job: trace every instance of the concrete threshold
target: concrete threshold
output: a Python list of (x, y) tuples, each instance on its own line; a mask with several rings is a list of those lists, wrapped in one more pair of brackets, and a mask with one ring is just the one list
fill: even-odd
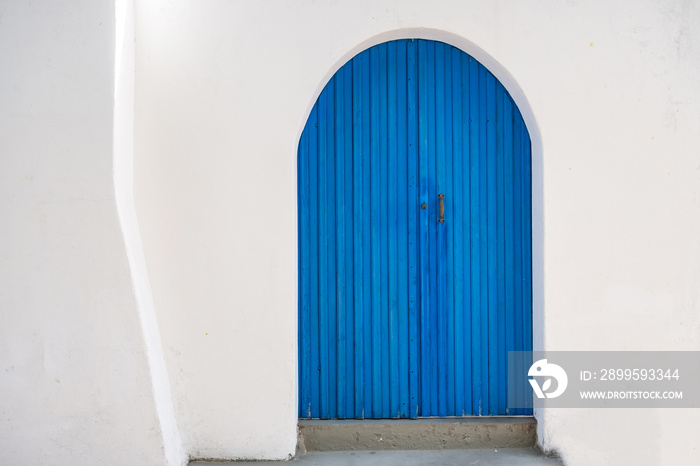
[[(487, 466), (564, 466), (560, 459), (544, 456), (534, 448), (523, 448), (519, 449), (484, 449), (450, 450), (356, 451), (314, 452), (294, 457), (290, 463), (302, 466), (397, 466), (417, 465), (424, 466), (464, 466), (468, 465)], [(189, 466), (245, 466), (280, 465), (279, 461), (239, 461), (234, 462), (192, 462)]]
[(536, 420), (532, 417), (516, 416), (509, 417), (424, 418), (412, 420), (299, 420), (298, 452), (331, 451), (384, 450), (433, 450), (466, 449), (530, 448), (536, 444)]

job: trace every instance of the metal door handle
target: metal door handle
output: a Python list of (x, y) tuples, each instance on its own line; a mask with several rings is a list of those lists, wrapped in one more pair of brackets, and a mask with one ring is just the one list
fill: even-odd
[(441, 223), (444, 222), (444, 194), (439, 194), (438, 196), (440, 203), (440, 216), (438, 221)]

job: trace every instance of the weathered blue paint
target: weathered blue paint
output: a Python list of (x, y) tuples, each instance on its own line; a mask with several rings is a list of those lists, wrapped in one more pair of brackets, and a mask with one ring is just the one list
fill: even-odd
[[(519, 110), (498, 80), (473, 58), (448, 44), (422, 40), (402, 40), (380, 44), (359, 54), (338, 71), (320, 95), (301, 137), (298, 154), (299, 260), (299, 416), (305, 418), (405, 418), (436, 416), (531, 414), (531, 409), (512, 410), (508, 406), (507, 351), (532, 349), (530, 139)], [(439, 222), (439, 194), (444, 194), (445, 222)]]

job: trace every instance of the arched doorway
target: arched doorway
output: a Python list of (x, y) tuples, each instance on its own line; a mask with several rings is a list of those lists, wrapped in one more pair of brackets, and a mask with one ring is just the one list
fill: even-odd
[(510, 409), (508, 399), (507, 353), (532, 350), (531, 141), (519, 110), (501, 83), (481, 64), (461, 50), (441, 42), (409, 39), (383, 43), (359, 53), (334, 75), (319, 96), (301, 136), (298, 153), (300, 418), (408, 418), (436, 416), (531, 414), (531, 409)]

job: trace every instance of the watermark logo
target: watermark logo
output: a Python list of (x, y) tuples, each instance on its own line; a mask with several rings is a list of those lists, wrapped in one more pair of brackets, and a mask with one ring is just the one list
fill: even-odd
[[(548, 363), (546, 359), (541, 359), (532, 364), (528, 372), (528, 376), (535, 377), (528, 379), (535, 393), (538, 398), (555, 398), (564, 393), (568, 384), (568, 378), (566, 373), (563, 368), (558, 365), (552, 363)], [(551, 392), (547, 392), (551, 387), (553, 378), (557, 381), (556, 389)], [(543, 383), (540, 387), (537, 377), (544, 378)]]
[(509, 351), (507, 358), (508, 371), (507, 378), (507, 407), (523, 414), (542, 408), (700, 408), (700, 351), (521, 351)]

